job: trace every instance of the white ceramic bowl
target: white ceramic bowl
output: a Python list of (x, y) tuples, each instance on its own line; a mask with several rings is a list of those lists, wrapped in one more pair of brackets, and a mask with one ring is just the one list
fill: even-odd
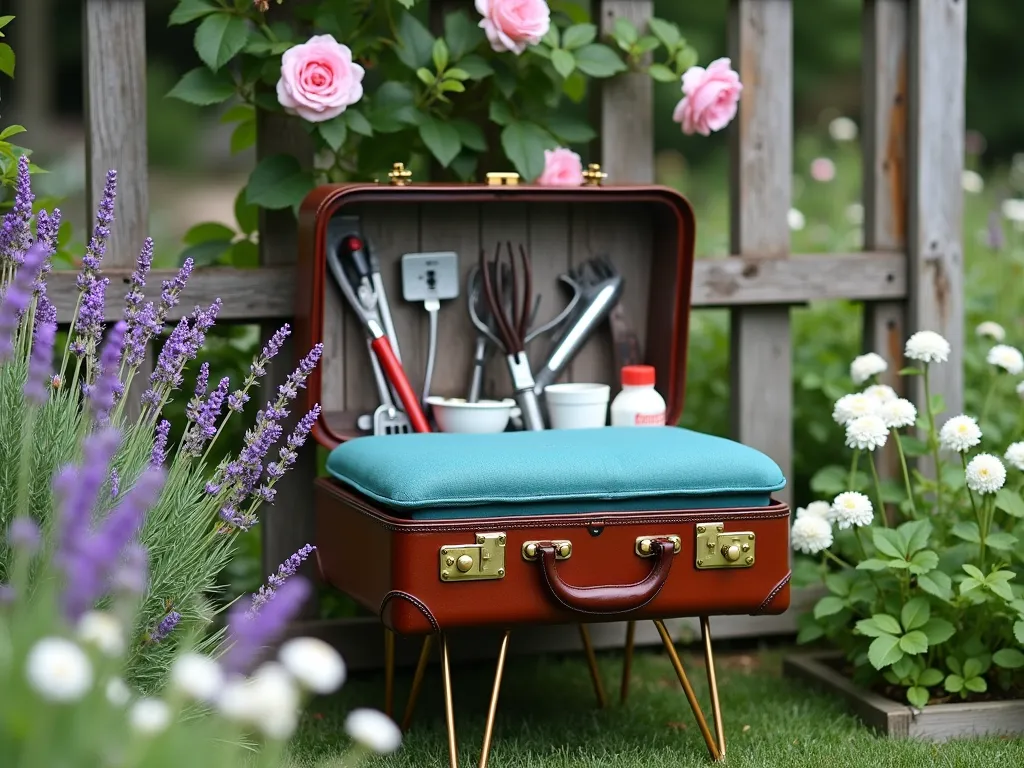
[(481, 400), (473, 404), (463, 399), (431, 396), (426, 399), (440, 431), (448, 433), (500, 433), (506, 429), (516, 402), (509, 398), (499, 401), (495, 400)]
[(565, 383), (546, 386), (544, 393), (551, 429), (581, 429), (602, 427), (606, 425), (608, 405), (610, 398), (610, 386), (605, 384), (587, 383)]

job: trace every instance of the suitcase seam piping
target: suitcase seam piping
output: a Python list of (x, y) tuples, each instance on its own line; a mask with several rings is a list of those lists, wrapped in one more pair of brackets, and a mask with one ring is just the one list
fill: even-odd
[(382, 621), (384, 612), (388, 603), (393, 599), (398, 598), (402, 598), (407, 600), (415, 606), (421, 612), (431, 625), (435, 633), (440, 633), (440, 627), (434, 616), (425, 603), (412, 595), (403, 591), (397, 590), (393, 590), (386, 594), (382, 600), (379, 610), (379, 615)]

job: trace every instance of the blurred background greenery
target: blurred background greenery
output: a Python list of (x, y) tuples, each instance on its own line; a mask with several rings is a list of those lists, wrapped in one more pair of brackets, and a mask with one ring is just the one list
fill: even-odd
[[(1009, 344), (1024, 344), (1024, 329), (1019, 314), (1024, 246), (1024, 212), (1004, 200), (1024, 193), (1024, 91), (1021, 85), (1024, 57), (1018, 31), (1024, 27), (1024, 3), (971, 1), (968, 9), (967, 152), (965, 235), (968, 329), (981, 320), (995, 319), (1007, 327)], [(849, 251), (861, 247), (861, 182), (859, 141), (844, 117), (860, 123), (861, 0), (794, 0), (794, 125), (796, 129), (791, 223), (794, 253)], [(230, 128), (219, 123), (218, 114), (163, 97), (180, 75), (197, 64), (191, 43), (192, 27), (167, 27), (166, 19), (177, 0), (146, 0), (151, 232), (158, 244), (157, 261), (164, 266), (178, 263), (187, 229), (199, 221), (219, 220), (234, 225), (234, 199), (254, 161), (250, 152), (229, 153)], [(83, 203), (84, 159), (81, 0), (0, 0), (0, 13), (19, 17), (5, 31), (18, 56), (18, 74), (2, 93), (3, 123), (24, 123), (30, 132), (21, 137), (51, 174), (37, 179), (37, 193), (66, 197), (63, 207), (75, 225), (78, 241), (87, 218)], [(795, 500), (802, 505), (815, 498), (810, 479), (820, 467), (845, 460), (842, 439), (830, 416), (832, 400), (852, 387), (847, 374), (849, 361), (860, 349), (861, 307), (848, 302), (820, 302), (793, 309), (795, 422)], [(657, 180), (681, 188), (693, 202), (700, 222), (698, 252), (704, 258), (728, 253), (727, 136), (684, 137), (669, 117), (680, 95), (678, 85), (656, 84)], [(692, 330), (686, 425), (718, 434), (728, 434), (728, 314), (714, 310), (697, 312)], [(727, 0), (655, 0), (655, 15), (677, 22), (706, 63), (726, 53)], [(257, 342), (254, 327), (221, 328), (208, 349), (214, 376), (240, 377)], [(233, 592), (252, 589), (259, 583), (258, 537), (254, 535), (230, 574)], [(983, 351), (971, 349), (968, 359), (969, 405), (974, 405), (984, 372)], [(814, 180), (809, 172), (813, 159), (831, 160), (830, 180)]]

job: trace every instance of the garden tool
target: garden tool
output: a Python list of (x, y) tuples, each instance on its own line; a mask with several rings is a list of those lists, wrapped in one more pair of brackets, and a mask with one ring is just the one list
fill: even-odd
[(559, 278), (574, 290), (575, 313), (564, 325), (545, 362), (535, 377), (534, 391), (539, 397), (548, 385), (553, 384), (583, 346), (587, 339), (606, 318), (619, 301), (624, 289), (624, 280), (608, 259), (596, 258), (586, 261)]

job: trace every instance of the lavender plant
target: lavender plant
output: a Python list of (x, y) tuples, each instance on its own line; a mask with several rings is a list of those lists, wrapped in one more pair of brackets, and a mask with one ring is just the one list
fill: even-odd
[[(214, 613), (210, 598), (219, 593), (218, 576), (233, 554), (238, 538), (258, 524), (261, 505), (274, 502), (277, 482), (292, 465), (320, 411), (314, 407), (285, 437), (283, 425), (296, 396), (320, 358), (321, 345), (314, 347), (258, 413), (239, 453), (214, 464), (210, 457), (226, 424), (243, 410), (290, 331), (285, 324), (253, 361), (246, 380), (233, 384), (226, 377), (210, 389), (208, 365), (202, 365), (186, 409), (187, 423), (178, 445), (170, 444), (170, 423), (161, 416), (165, 405), (180, 396), (184, 369), (198, 357), (220, 309), (220, 300), (181, 316), (167, 335), (164, 330), (182, 299), (193, 266), (190, 260), (150, 298), (146, 292), (153, 254), (152, 240), (143, 244), (120, 312), (108, 310), (109, 281), (102, 273), (102, 263), (115, 212), (117, 173), (109, 172), (77, 281), (78, 295), (65, 344), (55, 349), (58, 313), (47, 296), (47, 276), (60, 222), (60, 210), (32, 215), (33, 200), (27, 158), (20, 160), (14, 207), (4, 216), (0, 235), (0, 531), (6, 531), (20, 508), (47, 533), (55, 528), (55, 511), (69, 497), (75, 500), (54, 542), (54, 555), (69, 581), (61, 603), (67, 619), (72, 623), (106, 599), (101, 588), (110, 578), (110, 563), (130, 557), (137, 546), (148, 550), (148, 572), (127, 648), (128, 676), (143, 691), (157, 690), (182, 639), (209, 627)], [(0, 536), (0, 584), (12, 579), (12, 552)], [(93, 523), (116, 525), (118, 535), (90, 540), (81, 534)], [(160, 345), (153, 372), (143, 381), (141, 367), (149, 344)], [(128, 418), (127, 402), (141, 389), (139, 415)], [(144, 518), (128, 516), (129, 504), (149, 509)], [(203, 641), (211, 646), (222, 639), (216, 632)], [(104, 318), (118, 314), (122, 318), (110, 328)]]

